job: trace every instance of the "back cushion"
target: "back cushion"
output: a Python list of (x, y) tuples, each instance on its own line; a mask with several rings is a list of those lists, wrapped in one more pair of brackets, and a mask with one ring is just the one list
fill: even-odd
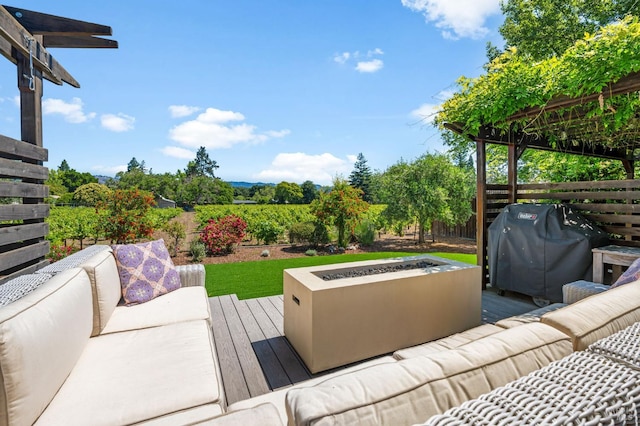
[(615, 333), (640, 320), (640, 281), (636, 281), (603, 292), (589, 297), (555, 311), (546, 314), (541, 317), (541, 322), (550, 325), (571, 337), (574, 351), (583, 350), (596, 341)]
[(93, 296), (93, 323), (92, 336), (99, 335), (104, 328), (111, 316), (121, 297), (121, 286), (115, 259), (111, 251), (100, 251), (84, 262), (81, 266), (87, 273), (90, 279)]
[(567, 336), (551, 327), (538, 323), (530, 323), (493, 334), (457, 348), (395, 362), (375, 366), (329, 379), (317, 385), (304, 388), (292, 388), (286, 394), (286, 407), (289, 419), (296, 425), (329, 424), (357, 424), (361, 425), (396, 424), (414, 424), (494, 389), (542, 367), (571, 353), (571, 344)]
[(32, 425), (50, 402), (64, 382), (79, 358), (90, 336), (92, 324), (92, 311), (91, 288), (88, 276), (82, 269), (75, 268), (58, 274), (21, 299), (0, 308), (0, 424), (19, 425)]

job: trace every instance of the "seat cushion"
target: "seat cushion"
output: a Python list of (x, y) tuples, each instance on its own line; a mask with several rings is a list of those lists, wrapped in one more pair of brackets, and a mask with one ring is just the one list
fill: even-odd
[(72, 372), (56, 396), (38, 420), (38, 424), (93, 425), (129, 424), (157, 418), (201, 406), (212, 404), (224, 405), (222, 385), (210, 328), (206, 321), (191, 321), (133, 331), (109, 334), (91, 338)]
[(636, 322), (640, 321), (640, 281), (635, 281), (586, 298), (569, 305), (563, 308), (546, 314), (541, 317), (541, 322), (554, 327), (571, 337), (574, 350), (583, 350), (596, 341), (615, 333)]
[(417, 423), (525, 375), (571, 353), (571, 343), (567, 336), (553, 328), (540, 323), (530, 323), (496, 333), (458, 348), (372, 367), (325, 381), (315, 386), (290, 390), (286, 397), (287, 414), (291, 422), (298, 425), (323, 424), (354, 424), (365, 425)]
[(142, 304), (127, 306), (121, 305), (116, 307), (109, 321), (101, 332), (104, 334), (160, 326), (180, 322), (195, 320), (205, 320), (210, 323), (211, 318), (210, 307), (205, 287), (186, 287), (177, 290)]
[(226, 414), (204, 421), (192, 423), (195, 425), (222, 426), (237, 426), (241, 425), (246, 426), (256, 425), (267, 426), (273, 426), (284, 425), (275, 406), (269, 403), (265, 403), (254, 407), (241, 410)]
[(89, 340), (92, 326), (92, 301), (91, 288), (88, 276), (82, 269), (76, 268), (59, 273), (22, 298), (0, 309), (0, 424), (9, 425), (31, 425), (54, 397), (76, 364)]
[(505, 328), (490, 324), (485, 324), (480, 326), (472, 328), (463, 332), (427, 343), (400, 350), (394, 352), (393, 357), (398, 360), (412, 358), (418, 356), (422, 356), (441, 351), (455, 348), (484, 337), (501, 331)]
[(121, 286), (115, 259), (110, 249), (97, 251), (91, 256), (83, 261), (80, 266), (87, 272), (91, 282), (93, 297), (93, 325), (92, 336), (99, 335), (109, 321), (121, 297)]

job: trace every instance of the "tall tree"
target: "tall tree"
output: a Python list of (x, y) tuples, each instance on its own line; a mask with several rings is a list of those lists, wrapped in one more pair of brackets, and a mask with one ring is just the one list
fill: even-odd
[(132, 158), (127, 165), (127, 172), (131, 172), (136, 170), (140, 170), (140, 164), (135, 157), (132, 157)]
[(305, 204), (309, 204), (318, 197), (318, 190), (315, 184), (312, 181), (308, 180), (303, 182), (301, 186), (303, 197), (302, 202)]
[(395, 220), (402, 220), (407, 221), (415, 219), (419, 227), (419, 243), (424, 243), (425, 232), (432, 224), (436, 220), (444, 222), (450, 225), (466, 221), (472, 215), (471, 202), (474, 192), (473, 178), (471, 173), (452, 164), (447, 156), (440, 154), (425, 154), (411, 163), (401, 161), (387, 170), (383, 176), (381, 193), (383, 201), (388, 205), (384, 214)]
[(303, 197), (303, 193), (301, 187), (297, 184), (283, 181), (276, 185), (275, 192), (275, 199), (278, 204), (298, 204), (302, 202)]
[(599, 28), (617, 20), (628, 14), (636, 15), (640, 14), (640, 2), (631, 0), (502, 0), (501, 6), (505, 19), (499, 30), (503, 37), (507, 47), (517, 47), (520, 53), (532, 56), (536, 60), (561, 54), (577, 40), (583, 37), (585, 33), (592, 33)]
[(63, 172), (69, 171), (70, 169), (70, 167), (66, 159), (63, 159), (59, 167), (58, 166), (58, 171)]
[(333, 183), (333, 188), (329, 193), (321, 192), (319, 198), (311, 203), (310, 208), (311, 212), (317, 217), (320, 222), (326, 225), (334, 225), (338, 231), (338, 243), (339, 247), (346, 247), (348, 243), (348, 238), (352, 233), (360, 221), (362, 215), (366, 212), (369, 207), (367, 203), (362, 200), (362, 191), (349, 185), (347, 181), (340, 178), (336, 178)]
[(361, 190), (363, 194), (363, 200), (370, 203), (372, 200), (370, 189), (371, 177), (372, 173), (370, 168), (367, 164), (367, 161), (362, 153), (358, 153), (357, 160), (354, 165), (354, 168), (349, 177), (349, 184), (353, 187)]
[(211, 159), (210, 158), (205, 148), (206, 147), (201, 146), (198, 150), (196, 154), (196, 158), (188, 163), (185, 173), (189, 176), (207, 176), (215, 179), (215, 170), (219, 168), (216, 161)]

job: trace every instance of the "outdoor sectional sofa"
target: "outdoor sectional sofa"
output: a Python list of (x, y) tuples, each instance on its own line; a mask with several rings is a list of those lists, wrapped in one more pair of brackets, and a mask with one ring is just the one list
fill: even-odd
[[(120, 306), (119, 278), (114, 258), (109, 248), (91, 248), (41, 270), (39, 274), (20, 277), (0, 287), (0, 331), (0, 425), (49, 425), (198, 424), (223, 425), (320, 424), (416, 424), (496, 392), (504, 392), (504, 387), (554, 367), (557, 362), (580, 365), (572, 359), (590, 345), (640, 321), (640, 282), (631, 283), (587, 298), (567, 306), (555, 305), (531, 314), (506, 319), (494, 325), (483, 325), (459, 334), (411, 348), (284, 389), (226, 406), (215, 346), (212, 338), (208, 299), (203, 286), (203, 266), (178, 267), (183, 287), (138, 306)], [(12, 293), (29, 292), (29, 286), (36, 288), (9, 304)]]

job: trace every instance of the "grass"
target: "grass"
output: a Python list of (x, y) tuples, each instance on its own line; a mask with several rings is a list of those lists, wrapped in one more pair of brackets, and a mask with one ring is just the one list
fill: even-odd
[[(329, 256), (300, 257), (294, 258), (220, 264), (211, 264), (205, 265), (206, 273), (206, 286), (209, 296), (216, 296), (230, 294), (236, 294), (240, 300), (282, 294), (283, 290), (283, 269), (302, 267), (398, 257), (413, 256), (417, 253), (397, 252), (373, 252), (375, 253), (351, 254), (345, 254)], [(428, 253), (433, 255), (472, 264), (476, 264), (476, 254), (446, 253)]]

